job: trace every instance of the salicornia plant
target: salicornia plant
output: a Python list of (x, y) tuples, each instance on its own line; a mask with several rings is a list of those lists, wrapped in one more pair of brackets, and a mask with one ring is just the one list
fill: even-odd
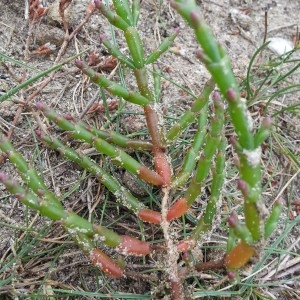
[[(270, 118), (266, 117), (262, 122), (258, 130), (254, 130), (251, 118), (244, 101), (240, 97), (239, 88), (234, 76), (228, 56), (222, 47), (215, 39), (209, 28), (200, 17), (200, 9), (193, 0), (171, 2), (172, 7), (185, 19), (194, 31), (196, 40), (201, 48), (197, 53), (198, 58), (204, 63), (211, 76), (189, 109), (170, 128), (161, 111), (159, 100), (160, 94), (160, 72), (154, 63), (169, 49), (179, 32), (175, 29), (174, 34), (162, 41), (158, 48), (149, 54), (145, 53), (142, 40), (137, 28), (139, 17), (140, 1), (113, 0), (113, 9), (99, 0), (94, 0), (95, 6), (104, 17), (117, 29), (121, 31), (128, 47), (128, 53), (124, 54), (120, 49), (105, 36), (101, 35), (101, 42), (123, 67), (131, 70), (136, 80), (137, 90), (133, 91), (97, 72), (82, 60), (75, 60), (75, 65), (97, 85), (112, 94), (143, 109), (150, 140), (134, 140), (115, 132), (91, 127), (75, 117), (68, 114), (60, 114), (39, 101), (34, 108), (44, 114), (46, 118), (68, 133), (68, 137), (87, 143), (104, 156), (109, 157), (111, 162), (159, 190), (156, 196), (159, 206), (149, 207), (125, 188), (115, 176), (88, 156), (76, 151), (61, 140), (40, 129), (35, 131), (37, 137), (48, 147), (59, 152), (63, 156), (89, 172), (103, 184), (118, 203), (136, 215), (141, 221), (162, 227), (163, 242), (153, 243), (117, 233), (117, 229), (113, 230), (104, 226), (92, 223), (71, 211), (65, 209), (57, 196), (47, 188), (42, 178), (14, 148), (2, 132), (0, 138), (0, 148), (17, 168), (24, 182), (23, 187), (4, 173), (0, 173), (0, 180), (21, 202), (54, 221), (59, 221), (94, 265), (111, 277), (131, 276), (132, 274), (122, 263), (115, 261), (103, 250), (102, 244), (112, 247), (118, 252), (124, 255), (146, 256), (154, 251), (161, 252), (166, 255), (164, 270), (169, 281), (172, 299), (184, 299), (187, 294), (184, 285), (184, 279), (203, 270), (222, 269), (232, 273), (244, 266), (263, 249), (264, 242), (272, 233), (277, 223), (281, 208), (280, 202), (275, 204), (270, 214), (267, 214), (262, 197), (261, 180), (261, 145), (267, 137), (271, 124)], [(219, 212), (225, 175), (225, 169), (227, 138), (225, 134), (225, 127), (230, 120), (233, 125), (235, 134), (229, 137), (238, 157), (236, 163), (240, 178), (237, 184), (243, 196), (243, 211), (245, 222), (240, 222), (236, 212), (232, 212), (228, 219), (229, 231), (227, 251), (222, 259), (208, 262), (196, 261), (188, 259), (204, 233), (210, 233), (216, 216)], [(175, 238), (173, 224), (190, 210), (203, 191), (207, 177), (211, 175), (210, 196), (202, 215), (197, 218), (196, 224), (187, 237)], [(172, 169), (172, 158), (169, 153), (170, 146), (175, 145), (181, 135), (192, 123), (196, 123), (196, 129), (180, 168)], [(144, 165), (132, 155), (130, 150), (152, 153), (153, 165)], [(178, 265), (179, 257), (184, 258)]]

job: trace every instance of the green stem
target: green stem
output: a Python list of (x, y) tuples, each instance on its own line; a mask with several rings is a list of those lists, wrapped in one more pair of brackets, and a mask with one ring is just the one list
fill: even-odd
[(166, 133), (166, 138), (165, 136), (166, 143), (169, 143), (178, 137), (195, 119), (206, 104), (208, 103), (209, 97), (215, 86), (215, 83), (213, 79), (209, 79), (206, 83), (200, 96), (197, 97), (190, 110), (183, 114), (178, 122), (172, 126), (170, 130)]
[(240, 96), (238, 86), (234, 76), (229, 58), (224, 50), (215, 39), (210, 29), (201, 18), (200, 8), (191, 0), (177, 0), (172, 2), (173, 7), (178, 11), (194, 30), (196, 38), (202, 50), (197, 53), (198, 57), (202, 60), (218, 86), (223, 97), (227, 99), (229, 112), (238, 140), (236, 143), (240, 149), (238, 152), (239, 158), (239, 170), (242, 181), (246, 183), (247, 188), (247, 192), (244, 192), (244, 203), (245, 221), (246, 225), (250, 231), (254, 241), (258, 241), (263, 235), (261, 231), (263, 216), (260, 212), (261, 200), (261, 167), (260, 162), (261, 150), (260, 146), (267, 134), (267, 129), (263, 125), (255, 137), (252, 132), (252, 121), (249, 115), (245, 101)]
[(121, 97), (125, 100), (129, 102), (143, 106), (144, 106), (150, 103), (151, 101), (145, 97), (138, 93), (134, 92), (130, 92), (125, 88), (124, 87), (109, 80), (103, 75), (100, 74), (96, 72), (86, 64), (80, 60), (76, 60), (75, 63), (78, 68), (85, 74), (95, 83), (102, 87), (112, 94)]
[(141, 241), (132, 237), (124, 235), (122, 236), (103, 226), (90, 224), (91, 223), (73, 212), (64, 210), (64, 208), (53, 205), (52, 198), (47, 197), (50, 192), (45, 189), (37, 196), (29, 191), (20, 186), (17, 182), (11, 179), (4, 173), (0, 171), (0, 180), (5, 186), (8, 191), (13, 194), (24, 204), (38, 211), (43, 215), (54, 221), (59, 220), (73, 237), (82, 234), (88, 238), (96, 236), (100, 236), (105, 244), (111, 247), (115, 247), (117, 251), (123, 254), (138, 255), (146, 255), (150, 253), (152, 249), (149, 243)]
[(126, 65), (128, 67), (132, 69), (136, 68), (135, 67), (133, 61), (131, 60), (125, 55), (120, 51), (118, 47), (112, 44), (102, 35), (100, 37), (100, 42), (107, 48), (108, 52), (116, 58), (122, 63)]
[(149, 100), (149, 104), (153, 103), (154, 101), (153, 95), (149, 87), (148, 80), (147, 72), (146, 68), (144, 68), (136, 69), (138, 68), (134, 69), (134, 73), (139, 90), (141, 94)]
[(127, 24), (132, 25), (133, 25), (133, 17), (131, 9), (129, 5), (128, 1), (124, 0), (113, 0), (114, 7), (116, 12)]
[(146, 59), (145, 63), (146, 65), (151, 64), (152, 64), (164, 53), (171, 47), (173, 43), (179, 32), (180, 31), (176, 30), (175, 33), (168, 37), (164, 39), (157, 49), (152, 52)]
[(135, 26), (137, 25), (139, 17), (140, 9), (140, 0), (133, 0), (132, 3), (132, 8), (133, 24), (131, 25)]
[(55, 203), (53, 203), (53, 198), (48, 196), (51, 192), (46, 189), (40, 192), (38, 196), (20, 186), (18, 183), (11, 179), (4, 173), (0, 173), (0, 180), (5, 186), (7, 190), (11, 193), (16, 195), (19, 201), (28, 206), (38, 211), (43, 215), (54, 221), (58, 220), (62, 222), (65, 227), (71, 232), (72, 231), (77, 233), (79, 232), (83, 232), (89, 236), (94, 236), (92, 235), (97, 234), (105, 238), (104, 242), (108, 245), (113, 247), (117, 246), (121, 243), (122, 239), (116, 234), (112, 231), (98, 225), (96, 232), (95, 232), (92, 224), (83, 218), (75, 214), (75, 213), (64, 210), (63, 205), (57, 206), (56, 203), (60, 201), (56, 198)]
[(74, 150), (72, 148), (68, 147), (56, 138), (53, 138), (49, 136), (44, 134), (41, 130), (37, 130), (36, 133), (39, 139), (49, 147), (54, 150), (58, 151), (61, 155), (76, 163), (84, 169), (89, 171), (92, 174), (103, 184), (107, 187), (107, 189), (115, 195), (118, 201), (122, 202), (122, 205), (134, 212), (137, 213), (146, 206), (141, 203), (125, 189), (122, 186), (116, 179), (107, 172), (103, 170), (100, 166), (88, 157), (84, 155), (78, 153)]
[(130, 26), (126, 21), (118, 15), (114, 13), (100, 0), (94, 0), (95, 5), (97, 9), (101, 12), (103, 16), (105, 16), (108, 21), (114, 26), (124, 31), (125, 30)]
[(172, 188), (176, 188), (185, 184), (190, 176), (197, 162), (197, 157), (199, 156), (199, 152), (203, 144), (206, 131), (207, 122), (208, 114), (208, 105), (206, 105), (202, 110), (198, 119), (198, 129), (194, 137), (194, 139), (191, 147), (188, 151), (185, 157), (183, 162), (181, 171), (175, 176), (172, 182)]
[(40, 102), (36, 103), (36, 107), (43, 112), (48, 119), (52, 121), (62, 129), (70, 131), (73, 137), (86, 142), (93, 146), (96, 150), (112, 158), (112, 160), (114, 163), (123, 167), (130, 172), (135, 175), (149, 183), (156, 185), (162, 185), (163, 181), (161, 177), (155, 172), (149, 169), (134, 159), (122, 150), (115, 147), (111, 145), (104, 140), (96, 136), (92, 133), (87, 130), (79, 124), (74, 124), (66, 118), (73, 118), (69, 116), (64, 117), (57, 114), (56, 112)]
[(191, 182), (184, 196), (187, 202), (188, 206), (191, 206), (194, 201), (201, 191), (201, 184), (208, 175), (211, 167), (211, 162), (214, 155), (221, 141), (220, 137), (224, 122), (224, 105), (220, 96), (216, 90), (212, 97), (214, 104), (215, 115), (211, 123), (210, 131), (206, 139), (206, 143), (197, 166), (196, 173)]
[(204, 213), (197, 223), (196, 227), (192, 230), (191, 236), (195, 241), (199, 240), (200, 236), (205, 232), (211, 229), (217, 210), (217, 205), (221, 195), (224, 181), (225, 173), (225, 156), (226, 142), (225, 137), (223, 134), (221, 141), (219, 145), (218, 152), (216, 156), (216, 164), (213, 173), (212, 183), (211, 188), (211, 194), (209, 199)]
[(57, 219), (61, 218), (60, 214), (63, 209), (63, 207), (60, 202), (53, 193), (49, 191), (44, 183), (43, 179), (37, 173), (35, 169), (29, 166), (21, 154), (17, 152), (10, 142), (5, 136), (0, 133), (0, 149), (7, 154), (10, 161), (15, 165), (19, 172), (23, 180), (29, 187), (31, 189), (37, 194), (42, 194), (45, 200), (42, 205), (47, 208), (48, 204), (51, 204), (51, 208), (55, 215), (55, 210), (58, 210)]
[[(240, 142), (243, 148), (250, 149), (254, 149), (254, 141), (248, 121), (246, 108), (239, 96), (239, 89), (232, 70), (230, 60), (226, 53), (216, 40), (210, 29), (202, 19), (200, 9), (193, 0), (177, 0), (171, 2), (174, 7), (189, 24), (194, 30), (198, 43), (201, 45), (203, 52), (198, 51), (198, 56), (205, 64), (220, 89), (222, 95), (228, 99), (228, 106), (230, 115)], [(237, 98), (233, 101), (230, 100), (228, 94), (229, 89), (235, 92)]]
[(280, 214), (282, 210), (283, 205), (282, 204), (280, 201), (276, 201), (268, 218), (265, 223), (264, 228), (264, 237), (267, 238), (272, 234), (276, 227), (279, 219)]
[(136, 68), (139, 69), (143, 68), (145, 64), (145, 58), (144, 51), (141, 39), (136, 27), (132, 26), (127, 28), (124, 31), (124, 36), (130, 52), (133, 61)]
[(215, 168), (213, 172), (213, 175), (211, 189), (211, 194), (208, 202), (203, 216), (204, 222), (210, 226), (212, 226), (213, 221), (217, 210), (217, 204), (220, 198), (222, 191), (224, 181), (225, 173), (225, 162), (226, 156), (225, 152), (226, 146), (226, 140), (224, 134), (219, 145), (218, 152), (216, 156), (215, 163)]
[(251, 233), (248, 228), (248, 227), (240, 223), (238, 219), (237, 215), (235, 211), (233, 211), (228, 219), (228, 221), (229, 227), (233, 229), (233, 232), (235, 236), (243, 241), (247, 244), (250, 245), (253, 243), (253, 239)]
[(89, 126), (83, 122), (78, 122), (78, 124), (98, 137), (105, 140), (106, 142), (115, 144), (116, 145), (120, 147), (128, 149), (143, 150), (151, 150), (153, 146), (152, 143), (145, 141), (129, 139), (129, 138), (113, 131), (103, 130), (98, 129), (92, 126)]

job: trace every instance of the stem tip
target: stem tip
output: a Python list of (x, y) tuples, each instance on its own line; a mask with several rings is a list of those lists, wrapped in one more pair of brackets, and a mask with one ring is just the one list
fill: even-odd
[(4, 172), (0, 172), (0, 181), (2, 182), (8, 179), (7, 173), (6, 175)]
[(94, 0), (94, 3), (97, 9), (98, 8), (101, 6), (102, 2), (101, 0)]
[(43, 111), (45, 109), (45, 105), (41, 102), (39, 101), (35, 103), (36, 108), (39, 110)]
[(232, 281), (235, 279), (235, 273), (231, 271), (230, 272), (229, 271), (227, 275), (229, 280)]
[(83, 64), (82, 60), (78, 59), (75, 60), (75, 64), (78, 68), (82, 68)]
[(227, 221), (229, 226), (232, 228), (236, 227), (237, 223), (238, 222), (236, 212), (235, 214), (234, 210), (230, 216)]
[(235, 90), (231, 87), (227, 90), (227, 99), (230, 101), (235, 101), (237, 98), (237, 94)]

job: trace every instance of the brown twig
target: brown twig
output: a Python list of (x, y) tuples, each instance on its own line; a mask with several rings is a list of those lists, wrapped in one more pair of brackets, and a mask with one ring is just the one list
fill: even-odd
[(17, 75), (13, 72), (12, 68), (3, 61), (1, 61), (1, 65), (3, 66), (7, 73), (13, 77), (13, 79), (19, 83), (21, 83), (23, 79)]
[(263, 44), (266, 42), (268, 29), (268, 10), (265, 10), (264, 19), (264, 31)]
[(205, 262), (198, 263), (193, 266), (185, 267), (181, 269), (180, 269), (179, 273), (180, 277), (192, 276), (191, 275), (193, 270), (197, 272), (203, 272), (216, 270), (220, 270), (225, 269), (224, 261), (224, 257), (218, 260)]
[(69, 6), (71, 4), (72, 0), (60, 0), (59, 7), (59, 13), (63, 23), (63, 26), (66, 33), (68, 30), (68, 22), (66, 18), (65, 17), (65, 11)]

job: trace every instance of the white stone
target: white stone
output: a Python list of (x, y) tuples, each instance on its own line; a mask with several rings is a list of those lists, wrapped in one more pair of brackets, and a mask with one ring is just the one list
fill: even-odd
[(273, 37), (275, 38), (270, 38), (266, 41), (269, 42), (268, 47), (271, 51), (279, 55), (282, 55), (292, 50), (293, 50), (294, 46), (292, 42), (289, 40), (283, 38)]

